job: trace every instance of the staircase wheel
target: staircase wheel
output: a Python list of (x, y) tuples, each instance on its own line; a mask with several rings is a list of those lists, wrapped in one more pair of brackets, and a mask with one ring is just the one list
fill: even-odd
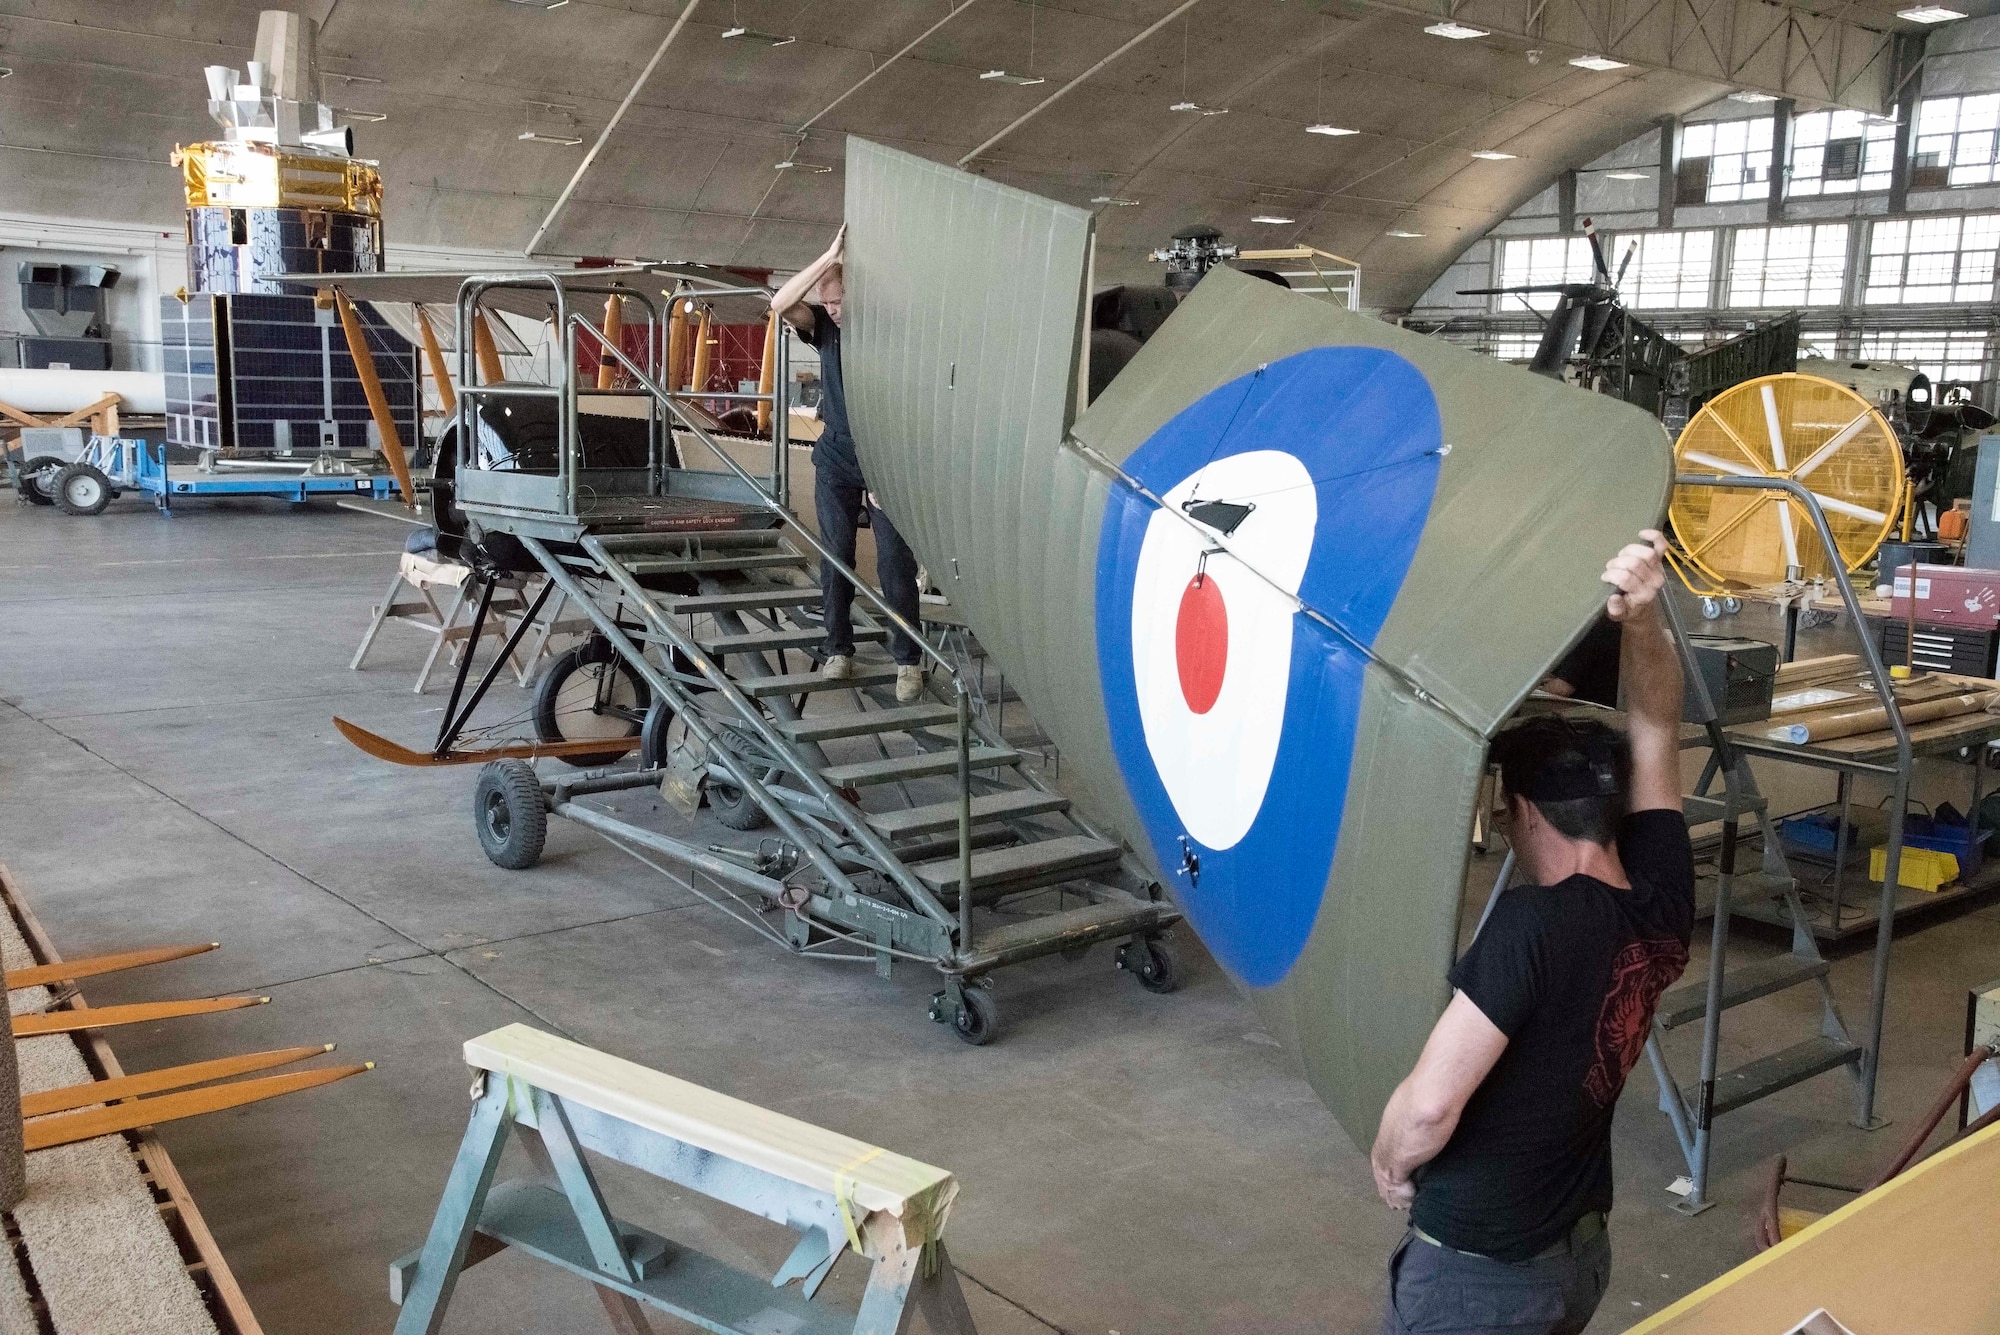
[(1159, 995), (1178, 991), (1183, 981), (1183, 968), (1173, 947), (1163, 938), (1154, 937), (1130, 942), (1121, 948), (1117, 957), (1117, 967), (1130, 973), (1145, 990)]
[[(537, 737), (545, 742), (628, 738), (641, 733), (643, 718), (651, 703), (651, 689), (602, 637), (594, 636), (553, 659), (534, 689), (533, 712)], [(562, 757), (564, 763), (581, 769), (613, 764), (625, 754), (621, 749)]]
[(953, 1031), (965, 1042), (974, 1046), (983, 1046), (991, 1043), (998, 1033), (999, 1025), (997, 1002), (989, 990), (978, 986), (969, 986), (963, 989), (961, 1004), (952, 1018)]
[(668, 730), (675, 716), (675, 710), (666, 699), (655, 699), (648, 708), (641, 731), (640, 762), (642, 768), (651, 769), (660, 768), (666, 763), (668, 746)]
[(55, 504), (66, 514), (83, 517), (100, 515), (108, 506), (114, 494), (108, 476), (89, 463), (77, 462), (65, 466), (56, 474), (53, 485)]
[(64, 467), (62, 460), (55, 456), (38, 456), (28, 460), (19, 467), (17, 489), (21, 496), (33, 505), (51, 506), (55, 504), (55, 497), (41, 485), (44, 480), (53, 483), (54, 476)]
[(483, 850), (492, 862), (504, 868), (518, 870), (533, 867), (543, 854), (547, 830), (547, 813), (541, 784), (532, 766), (516, 758), (487, 763), (481, 770), (474, 797), (475, 828)]
[(729, 828), (745, 831), (761, 828), (769, 823), (768, 814), (745, 791), (733, 784), (711, 778), (706, 787), (707, 801), (717, 820)]

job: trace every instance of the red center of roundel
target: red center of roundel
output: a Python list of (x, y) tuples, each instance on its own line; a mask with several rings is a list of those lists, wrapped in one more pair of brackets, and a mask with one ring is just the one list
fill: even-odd
[(1180, 686), (1188, 708), (1197, 715), (1205, 714), (1214, 706), (1222, 688), (1228, 657), (1228, 618), (1226, 605), (1214, 576), (1205, 573), (1196, 574), (1184, 591), (1178, 610), (1175, 638), (1176, 658)]

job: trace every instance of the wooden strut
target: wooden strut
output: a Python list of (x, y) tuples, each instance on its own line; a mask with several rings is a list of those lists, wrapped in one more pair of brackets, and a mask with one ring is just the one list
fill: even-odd
[[(774, 394), (779, 313), (774, 309), (767, 313), (767, 323), (759, 379), (758, 394), (769, 397)], [(760, 402), (757, 407), (757, 431), (761, 434), (770, 429), (772, 416), (772, 403)]]
[(711, 347), (713, 341), (713, 311), (705, 306), (701, 312), (695, 335), (692, 369), (689, 386), (690, 392), (699, 394), (707, 389), (712, 354)]
[(15, 1037), (61, 1033), (231, 1010), (269, 1003), (270, 997), (231, 996), (214, 998), (118, 1005), (12, 1016), (12, 1027)]
[(491, 760), (509, 758), (528, 759), (574, 755), (621, 753), (635, 749), (642, 743), (639, 736), (592, 740), (511, 743), (465, 751), (449, 750), (441, 755), (431, 752), (421, 752), (394, 742), (337, 716), (332, 721), (343, 737), (363, 752), (390, 763), (416, 767), (428, 767), (482, 763)]
[[(605, 343), (612, 348), (622, 348), (623, 310), (623, 299), (616, 294), (606, 297), (602, 331)], [(619, 367), (614, 357), (601, 352), (596, 377), (596, 388), (600, 390), (614, 390)]]
[(10, 990), (55, 984), (188, 957), (219, 948), (219, 942), (156, 947), (9, 970), (4, 975), (5, 987)]
[(31, 1152), (247, 1104), (340, 1080), (375, 1067), (369, 1062), (234, 1082), (29, 1122), (25, 1127), (26, 1151)]
[(104, 1080), (94, 1080), (21, 1096), (23, 1117), (36, 1117), (196, 1085), (306, 1060), (334, 1050), (336, 1045), (331, 1043), (250, 1053), (186, 1064)]
[(456, 393), (425, 304), (415, 303), (413, 307), (418, 325), (424, 353), (439, 394), (441, 406), (447, 417), (456, 413)]
[(505, 374), (485, 310), (476, 311), (473, 329), (474, 346), (481, 382), (485, 384), (499, 384), (505, 380)]
[(668, 324), (667, 369), (667, 387), (670, 392), (678, 392), (684, 384), (682, 373), (687, 341), (687, 314), (692, 302), (676, 297), (673, 302)]
[(406, 455), (368, 344), (365, 331), (344, 291), (337, 287), (332, 289), (335, 305), (343, 328), (348, 349), (381, 439), (382, 449), (406, 506), (415, 509), (416, 500)]

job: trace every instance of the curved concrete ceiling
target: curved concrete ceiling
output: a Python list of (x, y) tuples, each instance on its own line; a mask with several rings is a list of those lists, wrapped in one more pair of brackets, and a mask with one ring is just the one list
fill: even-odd
[[(1610, 30), (1613, 0), (1545, 0), (1533, 34), (1474, 12), (1479, 0), (1457, 6), (1495, 35), (1461, 42), (1424, 34), (1435, 13), (1394, 0), (1199, 0), (1135, 43), (1183, 0), (701, 0), (549, 232), (542, 251), (794, 267), (823, 247), (842, 209), (842, 138), (848, 131), (948, 162), (979, 149), (1080, 75), (1089, 77), (970, 160), (971, 169), (1100, 212), (1099, 281), (1157, 282), (1145, 255), (1187, 224), (1210, 223), (1246, 246), (1306, 243), (1360, 260), (1367, 305), (1405, 307), (1461, 249), (1559, 174), (1641, 133), (1660, 115), (1694, 108), (1740, 84), (1877, 106), (1885, 95), (1890, 0), (1846, 5), (1839, 21), (1753, 0), (1709, 5), (1786, 16), (1785, 39), (1693, 59), (1702, 30), (1642, 32), (1647, 15), (1695, 11), (1694, 0), (1662, 0)], [(507, 0), (323, 0), (299, 7), (318, 20), (325, 101), (387, 119), (354, 123), (359, 152), (383, 164), (391, 243), (521, 250), (683, 9), (686, 0), (573, 0), (554, 9)], [(202, 67), (247, 60), (259, 5), (228, 0), (137, 6), (115, 0), (70, 0), (60, 16), (32, 0), (1, 0), (0, 207), (17, 213), (174, 224), (182, 208), (171, 148), (215, 135), (203, 108)], [(1583, 49), (1611, 50), (1627, 67), (1596, 73), (1566, 63)], [(1794, 30), (1844, 54), (1810, 63), (1792, 54)], [(779, 47), (723, 35), (735, 25), (797, 39)], [(1046, 80), (1027, 87), (979, 78), (996, 67)], [(582, 138), (581, 147), (519, 140), (523, 131)], [(1360, 132), (1335, 138), (1305, 132), (1321, 121)], [(1473, 158), (1480, 148), (1515, 154), (1504, 162)], [(1227, 115), (1168, 110), (1186, 100)], [(1257, 214), (1294, 218), (1293, 224), (1252, 224)]]

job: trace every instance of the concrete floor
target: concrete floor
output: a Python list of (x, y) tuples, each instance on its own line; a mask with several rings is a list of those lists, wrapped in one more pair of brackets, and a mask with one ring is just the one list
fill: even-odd
[[(885, 983), (861, 966), (789, 959), (580, 828), (555, 822), (542, 866), (509, 874), (481, 856), (469, 822), (470, 769), (393, 769), (346, 746), (329, 725), (335, 711), (400, 740), (431, 735), (443, 698), (409, 691), (427, 640), (390, 628), (367, 672), (345, 667), (407, 530), (357, 513), (187, 507), (171, 521), (128, 499), (92, 521), (10, 503), (0, 522), (0, 847), (61, 950), (77, 955), (156, 942), (218, 938), (222, 951), (90, 985), (95, 1003), (249, 990), (271, 994), (273, 1006), (116, 1032), (120, 1057), (134, 1070), (268, 1046), (331, 1040), (379, 1069), (329, 1088), (168, 1127), (162, 1133), (266, 1328), (275, 1335), (388, 1330), (385, 1265), (421, 1240), (466, 1115), (463, 1039), (520, 1020), (953, 1169), (964, 1184), (950, 1240), (986, 1335), (1034, 1332), (1372, 1332), (1399, 1221), (1374, 1199), (1364, 1153), (1343, 1136), (1200, 947), (1183, 934), (1191, 985), (1173, 997), (1149, 996), (1111, 968), (1108, 950), (1003, 974), (1004, 1040), (975, 1051), (922, 1016), (932, 981), (912, 966)], [(1725, 1119), (1715, 1157), (1716, 1209), (1692, 1221), (1670, 1212), (1664, 1187), (1682, 1168), (1644, 1067), (1630, 1081), (1617, 1127), (1616, 1273), (1593, 1332), (1618, 1331), (1746, 1257), (1746, 1216), (1768, 1157), (1784, 1150), (1800, 1172), (1852, 1180), (1891, 1153), (1898, 1134), (1855, 1131), (1845, 1076), (1830, 1074)], [(1920, 1113), (1960, 1052), (1965, 989), (2000, 975), (2000, 908), (1985, 906), (1899, 939), (1879, 1104), (1903, 1125)], [(446, 1328), (491, 1333), (604, 1328), (582, 1283), (505, 1256), (468, 1275)], [(775, 1230), (625, 1173), (606, 1174), (615, 1209), (741, 1263), (774, 1267), (786, 1244)], [(1805, 1037), (1817, 1019), (1809, 989), (1731, 1011), (1727, 1046), (1738, 1059)], [(1867, 955), (1838, 961), (1834, 982), (1854, 1022), (1866, 1014)], [(1477, 860), (1470, 881), (1484, 892), (1494, 867)]]

